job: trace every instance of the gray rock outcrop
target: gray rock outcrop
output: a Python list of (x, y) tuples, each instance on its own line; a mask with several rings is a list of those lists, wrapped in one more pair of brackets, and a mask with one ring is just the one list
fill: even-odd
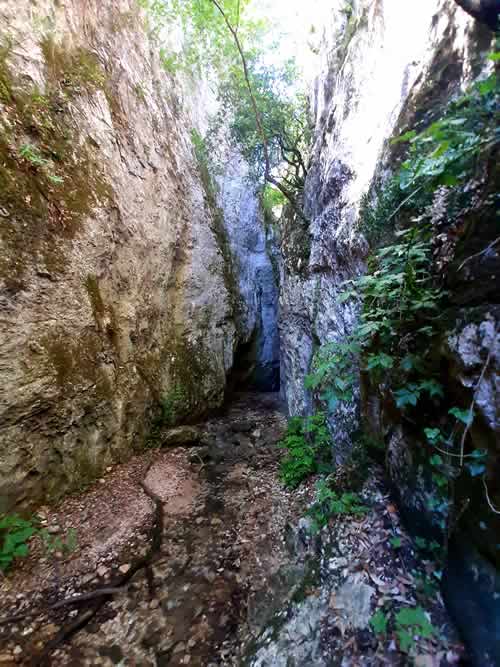
[[(205, 107), (196, 83), (167, 73), (160, 65), (159, 47), (150, 36), (145, 15), (134, 0), (83, 3), (22, 2), (3, 3), (1, 15), (0, 75), (1, 147), (0, 174), (2, 227), (0, 273), (2, 395), (0, 401), (0, 511), (16, 503), (56, 497), (98, 475), (110, 462), (126, 458), (145, 441), (153, 413), (160, 404), (170, 422), (192, 421), (221, 404), (237, 346), (257, 333), (259, 318), (272, 318), (272, 286), (265, 274), (264, 238), (255, 197), (248, 184), (238, 181), (238, 197), (246, 197), (248, 237), (243, 246), (255, 249), (257, 266), (242, 280), (235, 275), (231, 255), (240, 252), (237, 238), (227, 242), (237, 222), (222, 219), (197, 163), (190, 136)], [(260, 355), (271, 364), (275, 345), (262, 339)], [(239, 302), (246, 313), (246, 323), (240, 323), (236, 310)], [(262, 308), (254, 296), (263, 289)]]

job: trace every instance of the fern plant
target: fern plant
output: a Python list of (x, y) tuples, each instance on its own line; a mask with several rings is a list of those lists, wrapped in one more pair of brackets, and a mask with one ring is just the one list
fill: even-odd
[(316, 497), (313, 504), (307, 513), (312, 519), (312, 528), (313, 532), (317, 532), (326, 525), (331, 517), (337, 515), (364, 515), (369, 509), (362, 504), (358, 494), (351, 492), (338, 493), (331, 487), (328, 479), (322, 479), (317, 482), (316, 487)]
[(277, 445), (287, 452), (281, 463), (280, 470), (280, 477), (286, 487), (295, 488), (309, 476), (316, 473), (328, 471), (331, 460), (331, 442), (326, 423), (326, 417), (322, 412), (308, 417), (294, 417), (289, 420), (285, 436)]

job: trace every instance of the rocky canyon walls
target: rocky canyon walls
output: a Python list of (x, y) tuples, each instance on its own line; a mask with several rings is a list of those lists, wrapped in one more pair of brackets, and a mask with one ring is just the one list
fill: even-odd
[[(261, 268), (239, 281), (232, 258), (237, 240), (229, 241), (239, 213), (225, 220), (210, 194), (193, 149), (192, 131), (204, 106), (196, 85), (168, 74), (160, 65), (157, 45), (148, 35), (147, 19), (134, 0), (106, 2), (27, 1), (2, 3), (0, 58), (1, 319), (0, 482), (1, 510), (19, 503), (56, 497), (87, 482), (109, 465), (143, 446), (153, 416), (160, 408), (170, 421), (193, 420), (221, 403), (237, 345), (252, 338), (258, 318), (266, 317), (270, 283), (265, 277), (261, 308), (255, 301)], [(245, 198), (249, 243), (264, 265), (256, 199), (244, 181), (224, 183)], [(263, 342), (266, 365), (275, 353), (273, 343)]]
[[(295, 234), (284, 234), (282, 245), (283, 264), (280, 296), (282, 368), (285, 395), (292, 414), (328, 406), (314, 401), (304, 387), (304, 376), (309, 372), (314, 351), (332, 341), (343, 341), (357, 324), (356, 300), (340, 300), (344, 281), (363, 273), (370, 248), (360, 229), (360, 211), (366, 201), (375, 201), (402, 160), (401, 148), (390, 145), (390, 139), (411, 129), (422, 130), (441, 115), (447, 104), (493, 64), (485, 59), (492, 46), (493, 33), (463, 12), (455, 2), (430, 0), (417, 3), (367, 1), (332, 3), (331, 23), (326, 26), (321, 51), (321, 71), (314, 84), (312, 107), (315, 129), (310, 168), (306, 186), (306, 211), (309, 223), (285, 220)], [(498, 230), (493, 193), (499, 189), (494, 150), (486, 153), (463, 187), (464, 193), (473, 193), (465, 207), (451, 215), (446, 207), (446, 187), (435, 199), (430, 213), (435, 270), (444, 277), (449, 296), (449, 308), (434, 354), (446, 397), (443, 418), (453, 403), (467, 411), (473, 400), (475, 420), (466, 434), (469, 450), (488, 453), (484, 478), (466, 481), (461, 476), (448, 524), (451, 544), (436, 523), (434, 478), (422, 463), (422, 452), (429, 446), (422, 434), (424, 424), (408, 421), (388, 398), (362, 375), (354, 387), (355, 399), (328, 411), (336, 460), (346, 457), (363, 421), (386, 447), (386, 466), (404, 511), (416, 534), (440, 537), (449, 546), (444, 590), (461, 628), (471, 645), (476, 664), (494, 664), (499, 658), (490, 637), (499, 638), (492, 619), (498, 619), (498, 550), (500, 491), (498, 484), (498, 273)], [(481, 618), (482, 634), (470, 628), (473, 616)], [(457, 590), (472, 587), (475, 579), (477, 592), (461, 596)]]

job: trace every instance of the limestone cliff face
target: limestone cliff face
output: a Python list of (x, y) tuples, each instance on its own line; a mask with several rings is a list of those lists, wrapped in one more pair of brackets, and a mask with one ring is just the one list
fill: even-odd
[(233, 225), (225, 223), (205, 187), (190, 136), (203, 108), (196, 85), (170, 76), (159, 66), (158, 47), (149, 37), (146, 20), (134, 0), (84, 2), (3, 2), (1, 13), (0, 75), (1, 305), (0, 494), (3, 505), (57, 496), (86, 482), (110, 463), (143, 446), (153, 413), (161, 404), (171, 420), (192, 420), (221, 403), (237, 343), (250, 337), (256, 314), (254, 302), (248, 301), (256, 275), (250, 276), (243, 300), (252, 322), (239, 327), (236, 312), (240, 294), (227, 246)]
[(238, 325), (241, 332), (241, 340), (238, 352), (238, 366), (235, 370), (235, 387), (242, 380), (247, 380), (254, 388), (266, 391), (279, 389), (278, 284), (278, 277), (272, 263), (272, 256), (275, 250), (275, 243), (270, 230), (266, 229), (257, 192), (249, 177), (248, 169), (239, 157), (233, 156), (228, 159), (220, 182), (219, 199), (223, 212), (239, 294)]
[[(317, 344), (341, 339), (352, 327), (357, 317), (351, 306), (338, 303), (343, 281), (362, 272), (368, 247), (358, 230), (359, 211), (362, 195), (367, 193), (376, 175), (388, 167), (382, 160), (385, 147), (397, 128), (400, 115), (419, 91), (434, 90), (436, 104), (446, 99), (472, 77), (474, 61), (489, 42), (478, 44), (484, 34), (465, 13), (452, 2), (429, 0), (417, 3), (363, 1), (352, 3), (350, 8), (341, 0), (332, 3), (330, 22), (325, 28), (320, 55), (320, 72), (314, 83), (312, 107), (315, 130), (310, 169), (306, 184), (305, 209), (311, 224), (293, 237), (285, 233), (282, 250), (284, 271), (280, 295), (284, 388), (290, 411), (295, 414), (307, 409), (307, 396), (303, 386), (303, 377), (308, 371), (313, 349)], [(357, 423), (357, 410), (343, 407), (336, 416), (335, 428), (339, 450), (349, 443), (349, 433)]]
[[(315, 129), (310, 169), (306, 185), (306, 210), (310, 225), (298, 225), (296, 221), (285, 221), (296, 233), (284, 235), (280, 300), (283, 376), (286, 397), (292, 414), (313, 409), (303, 383), (315, 348), (329, 341), (341, 341), (354, 327), (357, 315), (351, 302), (343, 303), (338, 299), (344, 281), (363, 272), (368, 247), (358, 228), (361, 197), (398, 167), (398, 154), (389, 144), (390, 138), (412, 127), (423, 127), (437, 117), (448, 101), (480, 74), (485, 55), (491, 48), (492, 33), (474, 21), (453, 2), (429, 0), (416, 3), (366, 0), (350, 3), (332, 2), (331, 23), (326, 26), (321, 51), (321, 71), (315, 83), (312, 100)], [(495, 190), (494, 156), (480, 169), (473, 206), (457, 220), (436, 221), (436, 249), (440, 243), (438, 235), (454, 229), (455, 259), (446, 276), (452, 304), (438, 349), (446, 395), (465, 408), (476, 391), (476, 418), (470, 434), (475, 448), (489, 450), (487, 475), (490, 498), (498, 508), (498, 397), (495, 379), (498, 375), (498, 252), (472, 257), (496, 240), (494, 207), (487, 195)], [(498, 618), (498, 573), (498, 517), (488, 507), (483, 484), (478, 481), (459, 489), (460, 518), (453, 518), (454, 537), (449, 552), (445, 589), (450, 606), (472, 648), (476, 664), (494, 664), (499, 658), (491, 641), (496, 632), (489, 618)], [(424, 444), (415, 434), (415, 429), (386, 407), (374, 387), (363, 385), (353, 403), (341, 406), (329, 417), (336, 457), (341, 460), (349, 450), (362, 414), (386, 445), (388, 470), (408, 520), (419, 534), (435, 534), (433, 512), (427, 508), (431, 486), (418, 461)], [(459, 598), (457, 588), (471, 589), (475, 571), (478, 579), (477, 594)], [(477, 613), (484, 628), (481, 636), (471, 631), (470, 620)]]

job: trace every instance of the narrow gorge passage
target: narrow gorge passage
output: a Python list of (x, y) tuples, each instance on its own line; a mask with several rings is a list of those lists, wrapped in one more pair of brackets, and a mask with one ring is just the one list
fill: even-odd
[[(128, 665), (181, 665), (238, 664), (239, 650), (250, 627), (258, 629), (280, 601), (279, 591), (271, 592), (265, 582), (285, 576), (293, 560), (284, 543), (285, 527), (298, 519), (303, 509), (303, 500), (282, 489), (277, 477), (278, 441), (286, 423), (277, 393), (238, 395), (224, 416), (209, 421), (198, 427), (186, 427), (170, 433), (188, 446), (173, 446), (136, 457), (129, 463), (110, 470), (93, 488), (53, 510), (41, 511), (51, 529), (65, 533), (73, 527), (79, 534), (78, 558), (60, 563), (35, 552), (11, 581), (0, 581), (0, 643), (22, 646), (22, 664), (93, 665), (119, 664), (126, 655)], [(83, 595), (83, 600), (50, 609), (53, 602)], [(97, 597), (108, 589), (121, 589), (110, 596)], [(3, 619), (20, 615), (19, 621), (4, 624)], [(97, 591), (97, 595), (86, 601), (87, 591)], [(290, 581), (281, 593), (286, 597)]]
[[(75, 554), (48, 554), (39, 543), (11, 577), (0, 582), (0, 645), (12, 646), (13, 665), (114, 665), (219, 667), (225, 665), (262, 667), (296, 665), (326, 667), (348, 659), (351, 664), (405, 664), (389, 650), (384, 656), (366, 628), (376, 592), (386, 602), (420, 599), (419, 582), (429, 565), (419, 563), (388, 494), (381, 469), (374, 464), (362, 492), (369, 515), (339, 517), (331, 533), (314, 536), (306, 512), (314, 496), (314, 485), (308, 482), (298, 491), (285, 490), (278, 477), (280, 451), (276, 445), (287, 424), (279, 394), (250, 392), (235, 395), (223, 414), (194, 427), (180, 427), (166, 432), (165, 446), (107, 470), (106, 475), (84, 492), (63, 501), (58, 507), (39, 509), (42, 520), (54, 536), (76, 530), (80, 541)], [(438, 598), (430, 606), (435, 620), (440, 624), (441, 636), (421, 648), (443, 656), (445, 647), (454, 665), (463, 649)], [(405, 545), (400, 555), (393, 552), (388, 542), (396, 537)]]
[(500, 667), (500, 242), (498, 227), (500, 92), (500, 0), (0, 0), (0, 667), (388, 667)]

